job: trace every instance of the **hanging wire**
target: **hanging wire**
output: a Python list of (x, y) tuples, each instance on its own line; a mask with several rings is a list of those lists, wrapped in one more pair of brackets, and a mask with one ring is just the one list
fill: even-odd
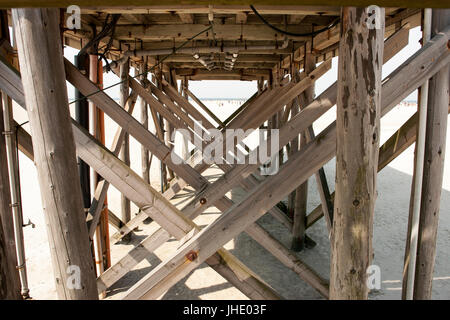
[(256, 16), (265, 24), (269, 27), (276, 31), (285, 35), (299, 37), (305, 37), (314, 36), (324, 31), (330, 30), (330, 29), (338, 24), (340, 20), (339, 18), (336, 19), (330, 24), (328, 26), (316, 31), (307, 33), (295, 33), (282, 30), (271, 24), (260, 15), (254, 7), (253, 5), (250, 5), (250, 7)]
[[(153, 66), (146, 72), (150, 73), (151, 72), (160, 65), (162, 64), (162, 62), (171, 56), (174, 55), (177, 51), (185, 46), (191, 41), (200, 35), (208, 31), (212, 28), (210, 25), (209, 27), (189, 38), (179, 46), (175, 48), (174, 48), (173, 52), (165, 56), (161, 59), (158, 62), (158, 63)], [(120, 81), (116, 83), (102, 89), (100, 89), (92, 93), (69, 102), (69, 105), (88, 98), (98, 93), (103, 92), (109, 89), (126, 82), (130, 80), (127, 79), (135, 79), (145, 74), (143, 73), (139, 73), (139, 74), (132, 76), (130, 76), (126, 79)]]

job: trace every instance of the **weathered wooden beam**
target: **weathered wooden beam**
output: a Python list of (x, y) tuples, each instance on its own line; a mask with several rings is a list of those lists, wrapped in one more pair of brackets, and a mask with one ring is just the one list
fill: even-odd
[[(306, 233), (306, 220), (307, 210), (308, 188), (308, 180), (307, 180), (299, 186), (292, 194), (295, 194), (294, 203), (293, 218), (292, 239), (291, 248), (295, 251), (300, 251), (305, 247)], [(298, 102), (304, 102), (297, 105), (298, 111), (309, 104), (313, 101), (314, 89), (315, 87), (313, 83), (309, 88), (304, 91), (300, 96), (300, 100), (298, 96), (296, 98)], [(307, 142), (306, 132), (302, 132), (299, 137), (295, 138), (291, 143), (291, 153), (296, 152), (305, 145)], [(315, 58), (311, 53), (307, 53), (305, 57), (305, 74), (307, 75), (315, 69)]]
[[(150, 184), (150, 172), (151, 162), (150, 158), (149, 151), (145, 146), (141, 146), (141, 158), (142, 176), (145, 181)], [(140, 81), (143, 87), (147, 88), (149, 84), (147, 68), (148, 62), (148, 56), (136, 71), (136, 75), (140, 73)], [(140, 98), (140, 119), (143, 126), (147, 129), (149, 128), (148, 113), (148, 105), (146, 101), (142, 98)]]
[(187, 183), (193, 186), (200, 187), (204, 184), (204, 180), (199, 178), (195, 170), (188, 165), (182, 163), (182, 159), (177, 159), (176, 155), (172, 154), (170, 149), (161, 141), (145, 128), (122, 108), (112, 99), (102, 91), (98, 91), (95, 85), (83, 76), (69, 61), (65, 60), (66, 76), (68, 81), (78, 88), (84, 95), (89, 97), (100, 108), (126, 131), (134, 137), (138, 141), (149, 149), (159, 159), (163, 159), (166, 164), (175, 172), (180, 176), (183, 176)]
[[(419, 300), (432, 299), (432, 286), (436, 249), (436, 243), (442, 187), (447, 129), (447, 112), (449, 104), (449, 65), (447, 65), (429, 80), (429, 86), (426, 125), (424, 164), (423, 173), (422, 190), (418, 236), (417, 258), (415, 270), (414, 291), (413, 298)], [(431, 36), (433, 36), (445, 27), (450, 25), (450, 9), (432, 10), (432, 25)]]
[(190, 13), (178, 13), (178, 15), (183, 23), (189, 24), (193, 24), (194, 22), (194, 15)]
[[(200, 34), (194, 39), (199, 40), (204, 40), (211, 39), (211, 32), (200, 33), (208, 27), (203, 24), (198, 24), (189, 23), (185, 24), (167, 24), (163, 25), (153, 24), (143, 26), (141, 25), (116, 25), (114, 38), (122, 41), (138, 39), (145, 41), (156, 41), (171, 40), (175, 38), (179, 40), (188, 40), (194, 35)], [(241, 24), (214, 24), (214, 33), (215, 39), (228, 40), (246, 40), (250, 41), (255, 40), (262, 41), (266, 40), (275, 41), (279, 41), (284, 38), (280, 33), (271, 29), (264, 25)], [(287, 29), (287, 31), (301, 34), (311, 32), (311, 26), (301, 24), (295, 25), (287, 25), (277, 24), (276, 27)], [(311, 39), (309, 37), (297, 36), (294, 38), (298, 41)]]
[[(58, 296), (62, 299), (98, 299), (95, 281), (94, 269), (89, 248), (88, 235), (84, 217), (81, 190), (78, 180), (74, 139), (70, 124), (70, 118), (65, 81), (59, 30), (59, 11), (55, 9), (14, 9), (12, 13), (16, 35), (20, 66), (23, 73), (23, 87), (26, 94), (25, 101), (34, 107), (27, 110), (33, 135), (33, 144), (35, 157), (45, 214)], [(74, 266), (79, 270), (80, 281), (74, 286), (71, 279)]]
[[(121, 107), (125, 109), (126, 105), (129, 95), (129, 73), (130, 69), (129, 60), (128, 60), (120, 66), (120, 72), (119, 76), (121, 81), (119, 90), (120, 96), (120, 103)], [(130, 166), (130, 144), (129, 133), (125, 132), (122, 143), (122, 148), (120, 149), (120, 153), (119, 158), (126, 164), (124, 165)], [(121, 220), (126, 223), (131, 219), (131, 206), (129, 198), (128, 200), (122, 193), (121, 198)]]
[(342, 35), (339, 49), (340, 55), (339, 64), (337, 114), (336, 188), (334, 206), (334, 219), (331, 246), (330, 299), (368, 299), (367, 270), (372, 260), (372, 241), (373, 219), (375, 203), (379, 137), (380, 133), (381, 91), (381, 76), (383, 49), (384, 23), (384, 8), (378, 14), (380, 28), (368, 29), (366, 21), (368, 16), (364, 8), (344, 7), (341, 13)]
[[(237, 206), (226, 212), (218, 219), (192, 238), (170, 258), (161, 264), (129, 290), (125, 298), (149, 298), (158, 297), (179, 279), (194, 269), (212, 254), (216, 249), (241, 232), (287, 194), (304, 181), (333, 157), (335, 153), (336, 129), (337, 124), (333, 123), (318, 135), (316, 139), (295, 155), (282, 167), (277, 175), (271, 176), (256, 188)], [(450, 27), (432, 39), (426, 47), (420, 50), (403, 64), (400, 68), (401, 72), (395, 73), (383, 86), (383, 92), (381, 110), (382, 116), (390, 110), (400, 101), (418, 87), (424, 79), (433, 75), (449, 62), (450, 58), (446, 45), (450, 32)], [(198, 255), (196, 260), (185, 264), (184, 256), (192, 250), (196, 251)], [(398, 91), (398, 85), (403, 84), (403, 91)], [(171, 270), (176, 270), (176, 276), (171, 277)], [(283, 188), (278, 187), (283, 184)], [(224, 228), (227, 232), (223, 232)]]
[[(91, 204), (87, 218), (87, 221), (89, 236), (92, 240), (92, 236), (93, 237), (102, 212), (104, 202), (106, 198), (108, 189), (110, 185), (108, 181), (102, 180), (97, 184)], [(110, 149), (112, 153), (116, 156), (118, 156), (123, 145), (123, 142), (125, 138), (125, 132), (120, 126), (116, 132), (113, 141), (112, 145)], [(124, 109), (131, 114), (133, 112), (136, 101), (137, 96), (136, 92), (132, 91), (128, 98)], [(129, 221), (119, 220), (123, 223), (125, 223)]]
[(243, 12), (238, 12), (240, 13), (236, 13), (236, 24), (245, 24), (247, 21), (247, 17), (248, 17), (247, 13)]

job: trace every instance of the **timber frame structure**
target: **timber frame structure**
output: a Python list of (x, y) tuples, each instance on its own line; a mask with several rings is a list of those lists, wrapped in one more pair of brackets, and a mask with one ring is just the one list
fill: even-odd
[[(177, 4), (170, 0), (163, 5), (146, 1), (99, 1), (94, 8), (90, 1), (1, 1), (0, 86), (3, 104), (0, 118), (0, 184), (0, 275), (8, 280), (0, 282), (0, 298), (14, 299), (27, 296), (25, 272), (17, 272), (21, 256), (20, 214), (14, 201), (14, 157), (6, 159), (7, 150), (17, 148), (36, 163), (41, 189), (58, 295), (62, 299), (103, 299), (109, 288), (152, 252), (174, 237), (180, 243), (170, 258), (153, 268), (124, 294), (123, 299), (157, 299), (191, 271), (205, 262), (250, 299), (283, 299), (279, 293), (222, 246), (243, 231), (327, 299), (368, 299), (367, 272), (372, 260), (372, 230), (377, 174), (419, 137), (415, 152), (420, 176), (420, 194), (412, 192), (407, 248), (405, 255), (403, 298), (430, 299), (449, 107), (450, 9), (420, 9), (427, 1), (372, 1), (380, 6), (375, 14), (365, 8), (371, 2), (357, 1), (361, 7), (349, 7), (351, 1), (309, 1), (296, 6), (281, 0), (276, 6), (267, 1), (255, 1), (253, 8), (246, 4)], [(184, 162), (172, 153), (171, 133), (178, 128), (189, 131), (193, 142), (197, 121), (203, 124), (202, 134), (210, 136), (213, 129), (224, 133), (224, 140), (236, 139), (224, 129), (279, 129), (279, 171), (274, 175), (262, 176), (258, 170), (265, 164), (217, 164), (224, 174), (212, 183), (201, 174), (210, 167), (199, 152), (188, 153)], [(258, 91), (227, 119), (219, 119), (189, 89), (189, 81), (224, 80), (258, 81)], [(295, 252), (315, 245), (305, 231), (323, 217), (326, 221), (332, 254), (329, 280), (323, 277), (298, 257)], [(380, 147), (380, 119), (418, 87), (427, 112), (418, 112)], [(421, 49), (382, 80), (381, 67), (408, 44), (409, 29), (419, 26), (430, 32)], [(111, 264), (110, 247), (129, 236), (149, 216), (159, 227), (116, 263)], [(282, 223), (292, 235), (292, 247), (287, 247), (256, 222), (265, 213)], [(314, 83), (331, 69), (331, 58), (338, 57), (338, 80), (315, 98)], [(114, 72), (120, 79), (120, 99), (118, 103), (102, 90), (104, 72)], [(306, 211), (308, 178), (315, 176), (322, 205), (311, 212)], [(137, 173), (130, 168), (129, 136), (141, 143), (142, 172)], [(20, 127), (12, 117), (12, 101), (28, 111), (31, 134)], [(222, 213), (219, 218), (203, 229), (192, 221), (212, 205)], [(312, 124), (336, 104), (337, 120), (320, 132), (314, 132)], [(122, 193), (121, 214), (111, 213), (106, 202), (110, 184)], [(150, 185), (149, 167), (153, 158), (161, 161), (161, 191)], [(330, 192), (323, 166), (336, 156), (336, 191)], [(111, 146), (105, 146), (105, 114), (119, 125)], [(66, 26), (72, 14), (65, 8), (73, 3), (81, 6), (80, 24), (76, 29)], [(196, 191), (181, 209), (171, 200), (188, 185)], [(65, 271), (76, 264), (82, 273), (80, 288), (68, 285), (71, 275)], [(75, 119), (70, 116), (66, 81), (76, 88)], [(224, 147), (223, 154), (240, 152), (246, 160), (259, 153), (259, 148), (239, 152), (233, 140), (232, 149)], [(248, 192), (238, 204), (225, 195), (236, 186)], [(80, 50), (74, 65), (63, 57), (63, 45)], [(195, 146), (217, 149), (218, 141), (205, 139)], [(8, 143), (10, 131), (3, 128), (16, 128), (18, 146)], [(379, 21), (374, 29), (366, 23), (373, 13)], [(139, 97), (140, 120), (131, 116)], [(135, 217), (130, 215), (130, 201), (141, 210)], [(95, 190), (90, 190), (90, 168), (95, 172)], [(14, 41), (10, 40), (8, 27), (12, 27)], [(109, 224), (118, 231), (110, 236)], [(152, 120), (157, 131), (148, 130)], [(405, 3), (418, 7), (405, 9)], [(268, 145), (275, 138), (267, 136)]]

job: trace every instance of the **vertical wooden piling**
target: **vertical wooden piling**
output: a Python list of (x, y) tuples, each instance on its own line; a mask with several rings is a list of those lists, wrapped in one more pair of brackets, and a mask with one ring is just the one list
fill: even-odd
[(36, 165), (44, 209), (58, 296), (61, 299), (98, 299), (94, 268), (89, 247), (88, 235), (83, 208), (82, 197), (77, 168), (74, 139), (71, 126), (59, 28), (59, 9), (12, 9), (23, 85), (33, 139), (34, 158)]
[[(292, 233), (293, 237), (291, 249), (295, 251), (300, 251), (305, 247), (306, 231), (307, 199), (308, 199), (308, 179), (296, 189), (295, 192), (293, 228)], [(313, 84), (302, 93), (303, 98), (299, 100), (300, 104), (304, 104), (304, 106), (295, 106), (299, 109), (311, 103), (314, 97), (315, 85)], [(315, 56), (307, 51), (304, 60), (304, 70), (307, 75), (314, 70), (316, 66), (315, 60)], [(300, 149), (307, 144), (306, 132), (301, 134), (296, 146)], [(297, 150), (293, 150), (295, 153)]]
[[(149, 150), (145, 146), (141, 146), (141, 156), (142, 176), (145, 181), (150, 184), (150, 163)], [(148, 105), (144, 98), (140, 98), (140, 119), (143, 126), (148, 129)], [(140, 76), (140, 81), (143, 87), (146, 88), (148, 87), (147, 70), (148, 56), (140, 65), (140, 67), (137, 72)]]
[[(414, 299), (431, 299), (432, 293), (432, 284), (436, 250), (436, 242), (444, 166), (449, 98), (449, 66), (447, 65), (434, 76), (430, 79), (428, 96), (424, 161), (421, 203), (416, 266), (414, 285)], [(440, 31), (450, 24), (450, 9), (434, 9), (432, 12), (432, 19), (431, 38)]]
[[(91, 204), (90, 176), (90, 168), (85, 162), (78, 158), (78, 167), (84, 207), (87, 211)], [(85, 129), (89, 130), (89, 104), (88, 99), (84, 99), (83, 96), (79, 90), (75, 88), (75, 97), (76, 101), (75, 106), (75, 118), (80, 124)], [(74, 61), (77, 68), (82, 72), (87, 75), (89, 71), (89, 57), (87, 54), (75, 55)]]
[[(120, 89), (120, 104), (124, 109), (129, 95), (129, 84), (128, 80), (129, 74), (129, 60), (128, 60), (120, 66), (120, 82), (121, 80)], [(125, 223), (131, 220), (131, 212), (130, 201), (125, 196), (121, 195), (121, 220)], [(120, 158), (128, 167), (130, 164), (129, 135), (127, 132), (124, 139), (120, 154)]]
[(339, 50), (337, 117), (336, 189), (333, 231), (331, 243), (330, 299), (368, 299), (367, 271), (372, 259), (372, 238), (373, 216), (376, 194), (376, 182), (378, 155), (381, 94), (381, 71), (383, 59), (384, 9), (380, 9), (376, 18), (380, 23), (379, 28), (373, 28), (365, 22), (368, 17), (365, 8), (343, 7), (341, 13), (341, 36)]

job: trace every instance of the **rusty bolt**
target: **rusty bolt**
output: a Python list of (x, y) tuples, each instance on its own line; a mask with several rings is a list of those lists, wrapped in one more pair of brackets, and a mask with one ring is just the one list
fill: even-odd
[(195, 251), (191, 251), (187, 253), (186, 256), (187, 260), (191, 261), (192, 262), (197, 259), (198, 256), (196, 252)]
[(207, 200), (205, 198), (201, 198), (200, 200), (200, 204), (202, 205), (206, 204)]

